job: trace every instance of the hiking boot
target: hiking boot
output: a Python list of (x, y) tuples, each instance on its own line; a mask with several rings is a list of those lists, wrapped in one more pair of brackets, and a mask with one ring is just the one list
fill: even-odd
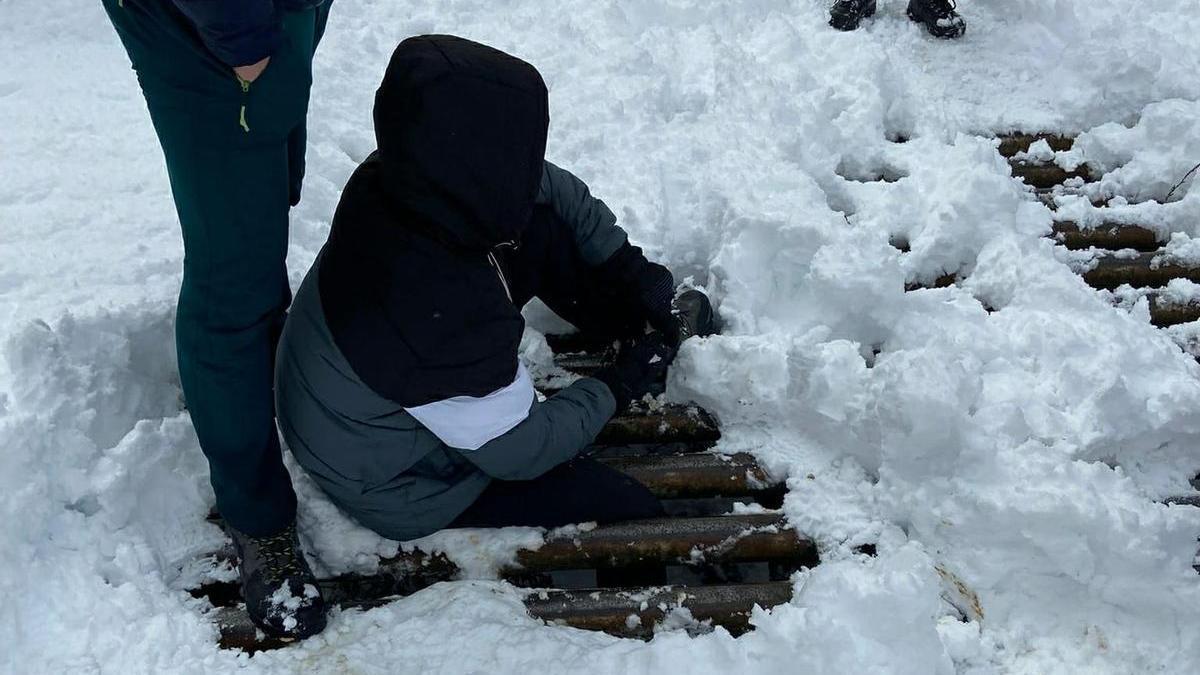
[(839, 0), (830, 8), (830, 19), (829, 24), (836, 29), (844, 31), (851, 31), (857, 29), (863, 19), (874, 15), (877, 7), (876, 0)]
[(955, 0), (910, 0), (907, 12), (908, 16), (912, 21), (924, 24), (928, 32), (935, 37), (945, 39), (959, 38), (966, 33), (966, 23), (957, 12)]
[(706, 337), (716, 332), (715, 316), (709, 298), (702, 292), (691, 288), (679, 295), (673, 302), (673, 311), (679, 324), (680, 342), (692, 336)]
[(319, 633), (326, 625), (325, 604), (314, 576), (303, 555), (294, 522), (284, 530), (273, 536), (257, 538), (246, 535), (231, 527), (227, 527), (239, 556), (242, 591), (249, 616), (262, 631), (272, 637), (286, 639), (303, 639)]

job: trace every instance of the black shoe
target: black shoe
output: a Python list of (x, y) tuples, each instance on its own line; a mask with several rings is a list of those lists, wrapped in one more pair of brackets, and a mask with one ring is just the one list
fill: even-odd
[(326, 625), (325, 604), (316, 581), (300, 548), (297, 532), (293, 523), (280, 533), (269, 537), (255, 538), (239, 532), (231, 527), (227, 527), (239, 556), (242, 591), (249, 616), (258, 627), (271, 637), (287, 639), (303, 639), (321, 632)]
[(679, 295), (673, 302), (673, 311), (679, 323), (680, 342), (692, 336), (704, 337), (714, 334), (716, 330), (715, 316), (710, 302), (707, 296), (699, 290), (691, 289)]
[(844, 31), (851, 31), (858, 28), (863, 19), (875, 15), (877, 6), (876, 0), (839, 0), (830, 8), (830, 19), (829, 24), (836, 29)]
[(946, 39), (958, 38), (966, 33), (966, 24), (962, 17), (957, 13), (955, 0), (910, 0), (907, 12), (908, 16), (912, 21), (924, 24), (928, 32), (935, 37)]

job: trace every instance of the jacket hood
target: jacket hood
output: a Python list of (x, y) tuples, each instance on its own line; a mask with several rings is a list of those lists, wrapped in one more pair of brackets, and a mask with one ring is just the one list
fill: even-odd
[(517, 240), (529, 222), (542, 174), (549, 118), (547, 89), (541, 76), (532, 65), (493, 48), (458, 37), (431, 35), (408, 38), (397, 47), (376, 95), (374, 117), (383, 188), (397, 206), (460, 247), (482, 249)]

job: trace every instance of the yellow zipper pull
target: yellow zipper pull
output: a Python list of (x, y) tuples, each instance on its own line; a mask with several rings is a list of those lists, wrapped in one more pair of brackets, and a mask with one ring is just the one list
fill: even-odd
[[(246, 118), (246, 106), (244, 102), (240, 108), (239, 123), (244, 132), (249, 133), (250, 131)], [(239, 75), (235, 73), (235, 75), (240, 85), (243, 94), (248, 94), (250, 89), (250, 82), (246, 80)]]

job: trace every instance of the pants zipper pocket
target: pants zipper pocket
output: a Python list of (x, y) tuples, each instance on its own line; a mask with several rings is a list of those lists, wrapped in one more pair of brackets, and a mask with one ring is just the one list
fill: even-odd
[(243, 95), (243, 102), (240, 108), (239, 119), (239, 125), (245, 133), (251, 132), (246, 119), (246, 99), (250, 91), (250, 82), (242, 78), (235, 73), (235, 75), (240, 85)]

